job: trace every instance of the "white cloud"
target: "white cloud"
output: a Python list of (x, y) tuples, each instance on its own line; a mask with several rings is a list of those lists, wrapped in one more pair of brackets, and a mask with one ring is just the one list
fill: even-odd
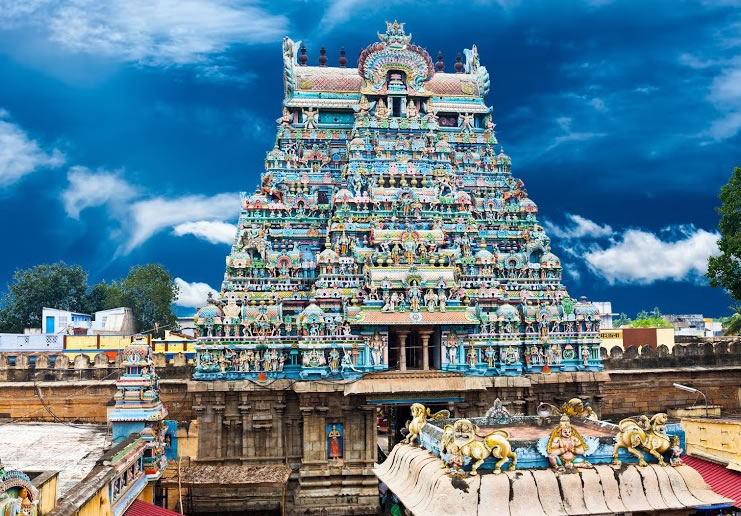
[(192, 235), (206, 240), (211, 243), (233, 244), (237, 229), (235, 225), (219, 221), (210, 221), (200, 220), (202, 221), (187, 222), (177, 225), (173, 228), (173, 234), (177, 236)]
[(599, 225), (593, 221), (579, 215), (571, 214), (566, 214), (566, 218), (571, 222), (570, 226), (561, 227), (549, 221), (544, 221), (544, 226), (547, 232), (553, 236), (564, 239), (582, 238), (586, 237), (597, 238), (601, 238), (611, 236), (614, 232), (612, 228), (608, 225)]
[(179, 289), (178, 297), (174, 304), (184, 307), (198, 308), (204, 305), (210, 292), (216, 295), (219, 291), (202, 282), (188, 282), (178, 277), (174, 280)]
[(210, 56), (222, 52), (232, 45), (269, 42), (279, 40), (288, 30), (288, 19), (282, 15), (274, 15), (254, 2), (233, 0), (73, 0), (58, 3), (36, 0), (27, 5), (13, 0), (0, 0), (0, 7), (8, 7), (7, 12), (0, 8), (0, 22), (39, 28), (48, 35), (48, 39), (71, 51), (113, 57), (124, 61), (164, 65), (202, 62)]
[(545, 149), (548, 151), (562, 144), (570, 142), (579, 142), (586, 141), (597, 138), (607, 136), (607, 133), (601, 132), (583, 132), (573, 131), (571, 127), (572, 123), (572, 118), (568, 117), (558, 117), (556, 122), (561, 130), (564, 134), (555, 137), (550, 145)]
[(62, 198), (67, 215), (78, 220), (80, 212), (89, 207), (101, 206), (110, 203), (124, 203), (134, 197), (137, 193), (137, 189), (120, 177), (120, 171), (112, 172), (100, 169), (94, 171), (82, 166), (72, 166), (67, 175), (69, 184), (62, 194)]
[(683, 238), (673, 241), (663, 241), (653, 233), (635, 229), (626, 230), (619, 241), (615, 241), (607, 248), (596, 247), (584, 253), (584, 259), (588, 267), (594, 274), (604, 277), (610, 284), (621, 283), (634, 283), (646, 285), (661, 280), (681, 281), (699, 278), (706, 273), (708, 257), (718, 253), (717, 242), (720, 234), (690, 227), (679, 228)]
[(3, 119), (9, 115), (3, 108), (0, 112), (0, 187), (8, 185), (41, 168), (55, 168), (64, 164), (65, 156), (59, 149), (45, 150), (40, 146), (38, 142), (30, 138), (26, 132), (18, 126)]
[(723, 113), (722, 117), (715, 120), (704, 134), (716, 141), (721, 141), (735, 136), (741, 129), (741, 62), (736, 61), (713, 80), (708, 100), (712, 103)]
[(135, 202), (131, 205), (129, 221), (131, 233), (127, 243), (118, 250), (126, 254), (130, 252), (161, 230), (179, 225), (194, 220), (224, 220), (233, 218), (239, 213), (240, 209), (239, 195), (235, 193), (223, 193), (209, 197), (201, 195), (191, 195), (178, 198), (170, 198), (156, 197)]
[(176, 236), (190, 234), (214, 243), (232, 243), (236, 233), (236, 227), (224, 222), (237, 216), (240, 210), (239, 194), (233, 193), (224, 193), (211, 196), (189, 195), (178, 197), (142, 197), (142, 189), (132, 185), (122, 178), (120, 173), (103, 170), (92, 171), (86, 167), (73, 166), (68, 173), (68, 186), (61, 195), (67, 215), (77, 219), (85, 208), (105, 205), (120, 224), (123, 242), (117, 250), (117, 254), (127, 254), (161, 231), (171, 228)]

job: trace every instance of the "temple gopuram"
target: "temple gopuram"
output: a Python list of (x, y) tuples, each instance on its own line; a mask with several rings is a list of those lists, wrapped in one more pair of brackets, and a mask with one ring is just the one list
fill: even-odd
[(561, 261), (551, 252), (550, 241), (537, 220), (537, 206), (529, 197), (522, 181), (512, 176), (510, 159), (497, 145), (491, 108), (483, 102), (490, 88), (489, 73), (480, 63), (476, 47), (465, 51), (466, 63), (458, 59), (454, 73), (445, 73), (396, 21), (359, 55), (358, 68), (327, 67), (324, 54), (318, 66), (306, 66), (305, 48), (286, 38), (283, 45), (285, 96), (274, 148), (268, 154), (258, 191), (243, 194), (238, 234), (228, 257), (221, 295), (197, 312), (201, 333), (196, 380), (357, 378), (365, 373), (390, 369), (431, 369), (483, 376), (518, 375), (525, 373), (600, 370), (598, 312), (592, 304), (574, 301), (563, 286)]
[[(523, 181), (512, 176), (511, 160), (497, 143), (491, 107), (485, 104), (491, 81), (474, 45), (458, 56), (451, 72), (438, 54), (436, 62), (405, 33), (403, 24), (394, 22), (358, 55), (357, 68), (350, 68), (343, 49), (336, 67), (330, 67), (324, 48), (316, 66), (309, 66), (306, 47), (285, 37), (283, 44), (284, 94), (274, 147), (268, 153), (257, 191), (242, 194), (237, 236), (228, 257), (221, 291), (197, 311), (198, 340), (195, 371), (189, 386), (199, 427), (198, 461), (227, 465), (294, 468), (287, 482), (288, 507), (305, 514), (374, 514), (378, 507), (378, 482), (373, 472), (374, 463), (400, 439), (414, 401), (464, 417), (481, 416), (497, 397), (514, 413), (533, 414), (540, 402), (562, 402), (576, 396), (599, 412), (602, 383), (608, 379), (601, 366), (598, 311), (592, 304), (572, 298), (562, 283), (562, 266), (537, 218), (537, 206), (528, 196)], [(195, 485), (189, 495), (195, 504), (223, 511), (278, 508), (281, 495), (273, 484), (248, 490), (243, 483), (218, 499)], [(378, 446), (378, 427), (389, 427), (388, 443)]]

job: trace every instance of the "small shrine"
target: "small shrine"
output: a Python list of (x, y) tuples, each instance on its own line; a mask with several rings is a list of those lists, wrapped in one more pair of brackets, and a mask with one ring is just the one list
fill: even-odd
[(584, 407), (576, 416), (581, 400), (575, 399), (558, 408), (541, 407), (539, 416), (510, 415), (498, 401), (486, 417), (450, 419), (448, 410), (433, 414), (421, 403), (412, 404), (412, 420), (407, 423), (407, 437), (404, 443), (397, 445), (385, 461), (374, 469), (377, 476), (411, 514), (439, 515), (470, 514), (597, 514), (670, 512), (674, 514), (694, 514), (696, 510), (715, 510), (729, 507), (734, 502), (713, 492), (697, 471), (683, 464), (684, 433), (678, 424), (667, 425), (667, 414), (622, 419), (617, 425), (599, 420)]
[(39, 493), (37, 488), (33, 485), (29, 476), (20, 471), (6, 469), (0, 460), (0, 516), (14, 516), (18, 515), (29, 516), (38, 516)]
[(115, 405), (108, 413), (108, 419), (112, 426), (113, 444), (121, 443), (132, 435), (139, 434), (145, 445), (141, 465), (132, 463), (131, 467), (136, 470), (131, 476), (137, 476), (141, 470), (149, 482), (157, 481), (168, 464), (164, 449), (167, 427), (163, 422), (168, 412), (159, 397), (159, 379), (155, 371), (151, 347), (140, 337), (125, 348), (121, 355), (122, 376), (116, 381), (117, 392), (114, 396)]
[(319, 66), (309, 66), (302, 43), (283, 39), (284, 97), (274, 146), (268, 153), (258, 189), (242, 194), (238, 229), (226, 266), (222, 290), (198, 310), (195, 322), (200, 333), (194, 380), (349, 379), (386, 369), (432, 369), (478, 376), (601, 370), (598, 311), (593, 304), (571, 298), (562, 282), (562, 265), (537, 217), (538, 207), (529, 197), (523, 181), (512, 175), (512, 161), (497, 142), (492, 108), (484, 102), (492, 84), (475, 45), (458, 56), (452, 72), (445, 72), (441, 54), (435, 63), (425, 49), (413, 44), (402, 23), (394, 22), (360, 53), (356, 68), (347, 68), (344, 52), (338, 67), (329, 67), (324, 53)]

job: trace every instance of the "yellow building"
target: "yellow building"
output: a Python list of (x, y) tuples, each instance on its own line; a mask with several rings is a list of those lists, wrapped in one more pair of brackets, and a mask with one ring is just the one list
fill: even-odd
[(726, 465), (730, 469), (741, 472), (741, 418), (725, 417), (716, 419), (712, 418), (692, 417), (682, 418), (681, 425), (686, 435), (686, 451), (689, 455)]
[(624, 349), (623, 344), (623, 330), (620, 328), (607, 328), (603, 329), (600, 329), (600, 338), (602, 341), (602, 347), (606, 348), (608, 354), (615, 347), (619, 347), (620, 349)]

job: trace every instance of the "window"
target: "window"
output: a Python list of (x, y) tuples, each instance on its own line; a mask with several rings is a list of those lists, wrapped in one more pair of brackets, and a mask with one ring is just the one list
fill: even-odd
[(392, 100), (392, 116), (395, 117), (401, 117), (402, 111), (401, 113), (402, 99), (401, 97), (393, 97)]
[(67, 326), (68, 322), (68, 320), (66, 316), (59, 316), (57, 319), (58, 324), (60, 328), (63, 328)]

